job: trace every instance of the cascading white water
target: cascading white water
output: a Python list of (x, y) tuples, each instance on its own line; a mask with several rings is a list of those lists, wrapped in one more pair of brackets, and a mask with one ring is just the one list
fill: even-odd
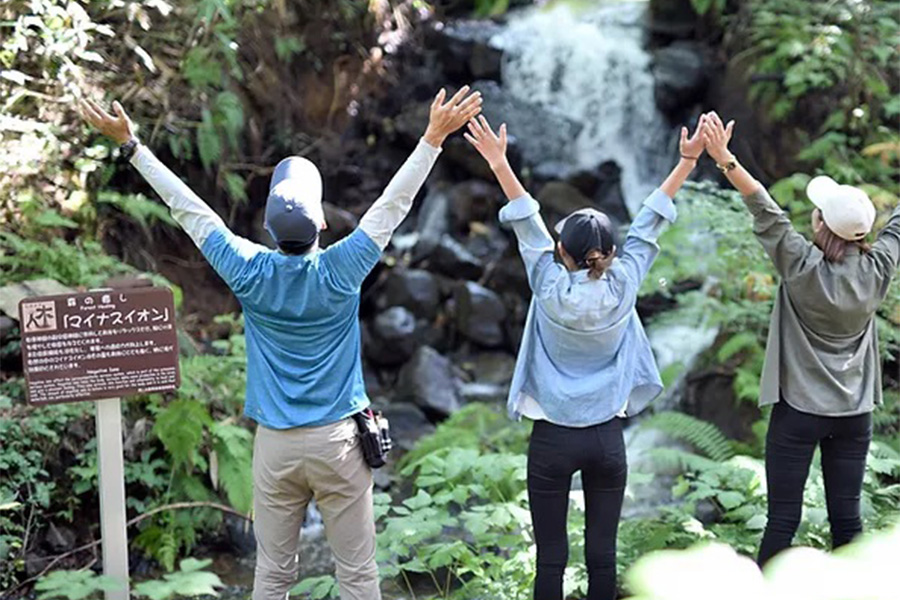
[[(508, 26), (490, 41), (504, 50), (502, 87), (521, 102), (533, 103), (576, 122), (583, 127), (576, 140), (558, 140), (560, 147), (568, 147), (567, 160), (580, 167), (592, 168), (608, 160), (616, 161), (622, 171), (622, 191), (629, 210), (633, 215), (645, 196), (658, 185), (674, 162), (672, 156), (676, 135), (655, 106), (653, 77), (650, 71), (650, 56), (643, 46), (644, 24), (647, 2), (593, 3), (586, 9), (559, 2), (551, 8), (528, 9), (511, 17)], [(550, 129), (545, 134), (551, 136), (559, 133)]]

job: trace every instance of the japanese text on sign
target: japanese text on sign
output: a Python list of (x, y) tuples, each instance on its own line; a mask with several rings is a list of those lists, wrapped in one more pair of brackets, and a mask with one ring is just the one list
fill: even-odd
[(20, 304), (23, 357), (29, 400), (34, 404), (95, 399), (173, 390), (179, 386), (178, 349), (172, 294), (165, 288), (139, 288), (131, 290), (105, 291), (25, 299)]

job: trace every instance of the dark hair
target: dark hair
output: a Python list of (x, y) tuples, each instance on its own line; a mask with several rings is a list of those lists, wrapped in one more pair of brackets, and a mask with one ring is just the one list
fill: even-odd
[(307, 253), (317, 241), (318, 237), (316, 237), (311, 243), (304, 243), (288, 241), (278, 244), (278, 247), (281, 252), (287, 255), (302, 255)]
[(814, 243), (823, 253), (828, 262), (838, 263), (843, 261), (848, 248), (854, 245), (859, 247), (862, 252), (868, 252), (871, 248), (869, 244), (863, 240), (852, 241), (843, 239), (837, 235), (822, 220), (822, 227), (814, 235)]
[(599, 279), (610, 266), (615, 255), (615, 247), (612, 247), (605, 255), (599, 247), (588, 252), (588, 256), (596, 250), (600, 253), (600, 256), (592, 257), (586, 257), (581, 266), (588, 269), (588, 274), (589, 278), (594, 280)]

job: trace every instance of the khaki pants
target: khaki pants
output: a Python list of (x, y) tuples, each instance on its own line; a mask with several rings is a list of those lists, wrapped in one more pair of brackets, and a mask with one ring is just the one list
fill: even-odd
[(284, 600), (296, 581), (299, 568), (298, 556), (300, 533), (308, 503), (314, 498), (323, 518), (326, 537), (335, 557), (341, 600), (381, 600), (375, 556), (375, 531), (372, 492), (373, 480), (371, 470), (364, 460), (356, 433), (356, 426), (351, 418), (336, 423), (318, 427), (301, 427), (285, 430), (274, 430), (258, 425), (253, 456), (255, 529), (258, 551), (252, 600)]

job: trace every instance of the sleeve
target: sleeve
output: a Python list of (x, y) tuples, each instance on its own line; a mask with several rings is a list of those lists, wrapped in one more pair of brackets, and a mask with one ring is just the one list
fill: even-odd
[(554, 260), (554, 241), (539, 214), (540, 205), (533, 197), (527, 195), (508, 202), (499, 213), (500, 222), (512, 228), (517, 238), (519, 251), (524, 263), (530, 287), (534, 293), (540, 297), (550, 282), (555, 281), (557, 273), (565, 269)]
[(326, 280), (332, 288), (339, 293), (348, 295), (358, 293), (364, 280), (381, 258), (382, 249), (375, 242), (362, 228), (358, 228), (354, 232), (322, 251), (321, 260), (325, 268)]
[(900, 204), (895, 209), (888, 222), (878, 235), (877, 239), (872, 245), (870, 255), (876, 260), (883, 277), (891, 280), (900, 265)]
[(753, 231), (766, 252), (770, 257), (778, 273), (785, 279), (790, 279), (802, 272), (807, 264), (814, 245), (794, 229), (790, 220), (779, 205), (773, 200), (765, 189), (761, 187), (755, 192), (742, 199), (754, 218)]
[(675, 221), (677, 217), (677, 211), (672, 199), (658, 188), (645, 200), (641, 209), (629, 228), (625, 241), (610, 269), (610, 276), (621, 283), (622, 291), (622, 305), (631, 308), (636, 300), (639, 289), (659, 252), (658, 240), (666, 225)]
[(145, 146), (140, 145), (130, 161), (170, 209), (173, 218), (191, 238), (211, 265), (234, 291), (245, 284), (250, 264), (255, 257), (266, 251), (265, 247), (235, 235), (228, 229), (223, 220), (178, 177), (169, 169)]
[(393, 233), (410, 211), (414, 199), (433, 167), (441, 151), (421, 139), (416, 148), (407, 160), (396, 173), (381, 195), (362, 217), (359, 226), (382, 251), (386, 248)]

